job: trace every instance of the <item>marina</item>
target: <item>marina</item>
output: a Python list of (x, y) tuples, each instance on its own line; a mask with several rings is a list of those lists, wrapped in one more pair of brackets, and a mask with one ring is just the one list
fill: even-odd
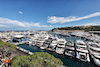
[[(94, 40), (95, 39), (88, 40), (83, 37), (80, 36), (86, 36), (86, 33), (84, 33), (80, 32), (83, 34), (78, 35), (78, 33), (74, 33), (74, 36), (73, 33), (69, 34), (70, 33), (64, 34), (64, 36), (59, 33), (58, 34), (56, 33), (50, 33), (46, 31), (27, 31), (25, 32), (13, 32), (14, 36), (11, 37), (12, 33), (11, 35), (12, 32), (6, 33), (7, 32), (0, 33), (4, 35), (5, 36), (1, 36), (1, 40), (5, 42), (9, 42), (13, 44), (17, 45), (17, 49), (30, 55), (36, 52), (47, 52), (52, 55), (56, 57), (56, 58), (60, 58), (63, 62), (65, 66), (71, 67), (96, 67), (100, 65), (99, 63), (100, 55), (99, 51), (100, 51), (99, 41), (98, 39)], [(92, 33), (93, 36), (91, 38), (95, 36), (96, 38), (97, 36), (98, 35), (93, 35)], [(90, 35), (91, 37), (91, 35), (92, 34), (87, 34)], [(8, 36), (9, 35), (9, 38)], [(75, 63), (75, 66), (74, 65)]]
[(0, 67), (100, 67), (100, 0), (94, 1), (96, 0), (0, 0)]
[(74, 58), (63, 55), (60, 55), (54, 52), (49, 51), (47, 50), (43, 50), (38, 47), (34, 46), (30, 46), (27, 44), (23, 44), (21, 45), (17, 45), (22, 48), (30, 51), (34, 53), (37, 52), (47, 52), (52, 55), (56, 57), (56, 58), (60, 58), (62, 62), (63, 62), (65, 66), (70, 67), (97, 67), (93, 62), (91, 63), (86, 62), (88, 63), (84, 62), (82, 62)]

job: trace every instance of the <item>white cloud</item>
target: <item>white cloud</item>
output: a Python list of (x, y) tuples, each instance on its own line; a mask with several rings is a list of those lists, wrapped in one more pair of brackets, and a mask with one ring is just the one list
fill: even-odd
[(87, 23), (83, 25), (87, 26), (91, 26), (92, 24), (92, 26), (97, 25), (99, 24), (96, 23)]
[(23, 14), (23, 12), (21, 11), (17, 12), (20, 14)]
[(50, 25), (50, 27), (54, 27), (52, 26)]
[(95, 26), (96, 25), (97, 26), (98, 25), (99, 27), (100, 23), (95, 23), (97, 22), (93, 23), (89, 23), (78, 25), (75, 26)]
[(6, 18), (4, 18), (0, 17), (0, 27), (2, 27), (7, 28), (5, 27), (14, 28), (23, 28), (28, 27), (26, 28), (37, 27), (53, 27), (50, 25), (51, 26), (44, 25), (40, 25), (40, 23), (28, 22), (21, 22), (17, 20), (13, 20)]
[(9, 26), (5, 25), (0, 24), (0, 27), (7, 27)]
[(11, 20), (7, 18), (4, 18), (0, 17), (0, 24), (1, 24), (11, 27), (17, 27), (15, 26), (25, 27), (25, 26), (22, 22), (15, 20)]
[(52, 17), (48, 16), (47, 22), (50, 23), (54, 24), (55, 23), (65, 23), (75, 21), (86, 19), (88, 18), (100, 16), (100, 12), (97, 12), (95, 13), (81, 17), (72, 16), (66, 17), (62, 17), (50, 16)]

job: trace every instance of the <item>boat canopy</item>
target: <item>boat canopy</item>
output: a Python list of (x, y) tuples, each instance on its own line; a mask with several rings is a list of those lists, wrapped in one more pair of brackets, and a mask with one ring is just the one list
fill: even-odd
[(24, 35), (15, 35), (14, 38), (20, 38), (24, 37)]

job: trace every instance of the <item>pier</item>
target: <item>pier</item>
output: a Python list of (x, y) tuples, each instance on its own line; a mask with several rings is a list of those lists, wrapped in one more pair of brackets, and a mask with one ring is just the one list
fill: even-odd
[(12, 43), (16, 45), (17, 45), (25, 43), (28, 43), (30, 41), (24, 41), (17, 43)]
[(24, 52), (29, 54), (30, 55), (34, 54), (28, 50), (26, 50), (17, 46), (17, 48), (15, 49), (17, 49)]

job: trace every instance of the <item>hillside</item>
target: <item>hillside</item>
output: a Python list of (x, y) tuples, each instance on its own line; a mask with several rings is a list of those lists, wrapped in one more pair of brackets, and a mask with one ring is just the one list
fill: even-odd
[(55, 28), (51, 30), (53, 32), (55, 30), (83, 30), (87, 32), (90, 31), (100, 31), (100, 26), (76, 26), (72, 27), (65, 27), (59, 28)]

